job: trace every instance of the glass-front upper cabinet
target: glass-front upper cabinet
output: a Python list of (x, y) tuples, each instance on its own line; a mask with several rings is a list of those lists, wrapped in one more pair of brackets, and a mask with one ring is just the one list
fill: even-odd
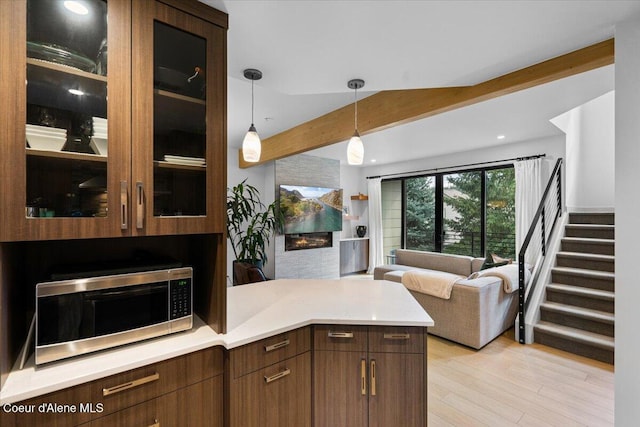
[(27, 96), (25, 129), (27, 154), (26, 217), (104, 217), (108, 216), (107, 163), (109, 145), (107, 99), (108, 54), (107, 49), (107, 3), (101, 0), (66, 1), (49, 0), (27, 0)]
[(130, 215), (121, 209), (121, 202), (126, 201), (128, 177), (130, 173), (130, 115), (131, 93), (130, 86), (131, 14), (129, 1), (82, 0), (76, 1), (48, 0), (12, 0), (1, 4), (2, 55), (0, 68), (3, 84), (0, 90), (3, 100), (0, 123), (3, 158), (8, 167), (0, 170), (3, 182), (12, 182), (2, 188), (0, 214), (3, 224), (0, 236), (2, 240), (52, 239), (119, 236), (128, 232), (122, 227), (128, 223)]
[(134, 42), (133, 68), (135, 73), (133, 88), (134, 130), (133, 137), (136, 214), (135, 225), (138, 234), (222, 232), (225, 222), (220, 214), (226, 199), (225, 99), (226, 95), (225, 60), (226, 30), (205, 20), (158, 2), (133, 2), (134, 12), (133, 38)]

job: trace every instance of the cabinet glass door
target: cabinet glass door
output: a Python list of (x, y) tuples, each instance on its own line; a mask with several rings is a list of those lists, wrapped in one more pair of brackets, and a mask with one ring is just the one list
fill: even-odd
[(207, 166), (206, 125), (206, 89), (205, 70), (207, 50), (207, 40), (201, 37), (176, 28), (155, 20), (154, 25), (154, 50), (153, 151), (154, 164), (153, 181), (153, 216), (206, 216), (206, 170)]
[(173, 7), (158, 1), (141, 0), (132, 2), (132, 72), (132, 149), (133, 233), (137, 235), (184, 234), (223, 232), (225, 219), (222, 215), (226, 194), (226, 28), (201, 18), (194, 11), (184, 12), (191, 6), (200, 10), (198, 3), (177, 4)]
[(102, 0), (85, 0), (81, 2), (50, 0), (27, 0), (26, 119), (26, 202), (25, 217), (104, 217), (108, 216), (107, 201), (107, 157), (108, 149), (107, 82), (107, 2)]

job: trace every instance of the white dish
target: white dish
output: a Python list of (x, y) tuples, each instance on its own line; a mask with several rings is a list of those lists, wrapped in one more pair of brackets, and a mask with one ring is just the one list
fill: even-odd
[(48, 135), (65, 136), (67, 132), (66, 129), (52, 128), (45, 127), (41, 126), (36, 126), (26, 125), (26, 133), (35, 133)]
[(61, 150), (66, 142), (66, 137), (47, 136), (31, 134), (32, 135), (27, 135), (27, 142), (31, 148), (39, 150), (54, 151), (61, 151)]
[(107, 156), (108, 154), (108, 149), (107, 138), (100, 138), (95, 136), (91, 138), (90, 143), (90, 147), (94, 152), (96, 154), (102, 156)]
[(171, 155), (165, 155), (164, 158), (166, 160), (190, 161), (199, 162), (204, 162), (206, 158), (196, 157), (181, 156)]

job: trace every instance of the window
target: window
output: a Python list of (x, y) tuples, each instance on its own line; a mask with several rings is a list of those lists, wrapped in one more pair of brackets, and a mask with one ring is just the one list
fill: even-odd
[(515, 257), (515, 179), (513, 167), (499, 167), (438, 174), (382, 181), (384, 250), (387, 255), (394, 249), (401, 248), (483, 257), (487, 249), (503, 257)]

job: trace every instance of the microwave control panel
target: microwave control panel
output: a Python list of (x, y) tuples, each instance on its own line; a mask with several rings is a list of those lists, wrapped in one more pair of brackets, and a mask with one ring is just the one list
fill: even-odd
[(181, 278), (179, 279), (170, 280), (170, 291), (171, 295), (170, 300), (171, 300), (170, 309), (170, 319), (172, 320), (191, 315), (192, 313), (192, 294), (191, 287), (192, 289), (191, 278)]

